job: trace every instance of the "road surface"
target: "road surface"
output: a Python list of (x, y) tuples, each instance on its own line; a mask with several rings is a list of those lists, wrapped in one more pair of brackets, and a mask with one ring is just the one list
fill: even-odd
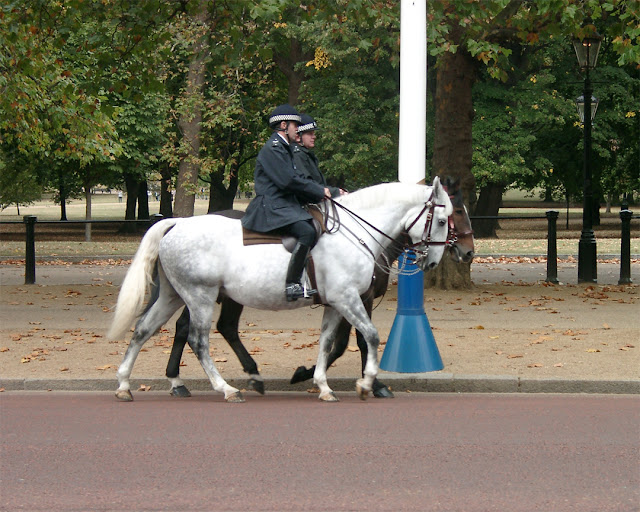
[(0, 392), (0, 510), (98, 511), (246, 511), (427, 510), (452, 511), (640, 511), (640, 397), (627, 395), (575, 395), (401, 394), (392, 400), (359, 401), (352, 393), (340, 393), (341, 403), (321, 404), (313, 394), (296, 393), (249, 394), (245, 404), (225, 404), (219, 394), (199, 393), (191, 399), (175, 399), (162, 392), (137, 392), (134, 403), (117, 403), (112, 393)]

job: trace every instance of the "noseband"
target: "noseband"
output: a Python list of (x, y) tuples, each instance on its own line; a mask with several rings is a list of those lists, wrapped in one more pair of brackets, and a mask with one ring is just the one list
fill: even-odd
[(407, 246), (408, 249), (422, 253), (417, 259), (426, 258), (430, 246), (436, 246), (441, 245), (448, 246), (453, 244), (453, 239), (455, 236), (455, 231), (453, 228), (453, 220), (451, 215), (448, 219), (448, 233), (447, 240), (442, 242), (432, 241), (430, 232), (433, 224), (433, 216), (435, 207), (446, 207), (446, 205), (434, 203), (431, 198), (426, 201), (424, 206), (418, 215), (406, 229), (407, 234), (422, 216), (426, 212), (425, 226), (421, 237), (421, 241)]

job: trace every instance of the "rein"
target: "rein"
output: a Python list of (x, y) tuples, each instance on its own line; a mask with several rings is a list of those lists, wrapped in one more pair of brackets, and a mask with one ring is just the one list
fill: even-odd
[[(328, 233), (335, 233), (341, 226), (350, 233), (371, 255), (377, 263), (374, 253), (367, 245), (365, 241), (340, 223), (337, 208), (338, 207), (342, 209), (354, 218), (365, 224), (378, 233), (390, 240), (392, 244), (400, 245), (403, 251), (411, 250), (422, 253), (421, 257), (426, 257), (430, 245), (444, 245), (449, 246), (453, 244), (457, 238), (452, 232), (453, 226), (453, 220), (450, 215), (449, 220), (448, 229), (449, 233), (446, 241), (442, 242), (432, 241), (430, 233), (433, 221), (433, 215), (435, 207), (445, 207), (445, 204), (435, 204), (429, 199), (426, 201), (424, 206), (417, 216), (406, 229), (408, 233), (426, 211), (427, 212), (426, 219), (421, 241), (412, 244), (408, 243), (400, 244), (390, 236), (382, 231), (365, 219), (332, 198), (326, 198), (324, 203), (328, 202), (331, 209), (331, 214), (327, 211), (325, 217), (325, 228)], [(384, 270), (391, 272), (391, 264), (382, 251), (381, 255), (386, 259), (386, 266)], [(329, 229), (329, 216), (333, 222)], [(403, 268), (400, 268), (398, 273), (405, 273)], [(415, 259), (417, 262), (420, 257)]]

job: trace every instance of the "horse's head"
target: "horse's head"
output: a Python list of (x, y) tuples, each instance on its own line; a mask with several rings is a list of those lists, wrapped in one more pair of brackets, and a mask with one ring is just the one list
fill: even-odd
[(416, 263), (420, 269), (425, 271), (436, 267), (442, 258), (449, 234), (449, 217), (452, 213), (453, 207), (450, 199), (440, 182), (439, 178), (435, 176), (432, 187), (424, 186), (424, 202), (410, 209), (405, 218), (405, 229), (414, 243), (412, 248), (416, 254)]
[(474, 241), (473, 232), (468, 212), (464, 204), (462, 192), (459, 179), (454, 179), (450, 177), (446, 177), (442, 182), (444, 187), (448, 194), (453, 206), (453, 213), (450, 219), (450, 239), (449, 252), (452, 258), (456, 263), (461, 262), (470, 263), (475, 255), (474, 248)]

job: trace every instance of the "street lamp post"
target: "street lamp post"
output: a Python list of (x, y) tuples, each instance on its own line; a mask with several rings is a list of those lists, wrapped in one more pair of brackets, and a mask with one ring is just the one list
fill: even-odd
[(592, 124), (598, 100), (592, 97), (593, 92), (589, 75), (589, 71), (595, 68), (602, 38), (588, 20), (583, 28), (591, 28), (591, 33), (581, 39), (574, 39), (573, 44), (580, 67), (585, 72), (583, 97), (577, 99), (577, 107), (583, 123), (584, 133), (583, 201), (583, 226), (579, 242), (578, 261), (578, 282), (597, 282), (596, 238), (593, 229), (593, 195), (591, 161), (591, 136)]

